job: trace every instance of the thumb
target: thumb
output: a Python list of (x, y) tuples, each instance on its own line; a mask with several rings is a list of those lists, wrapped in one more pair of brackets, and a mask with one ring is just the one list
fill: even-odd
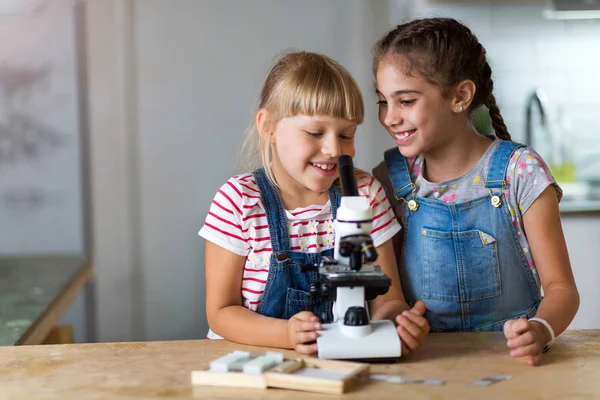
[(425, 304), (422, 300), (418, 300), (410, 311), (412, 313), (421, 316), (423, 316), (426, 310), (426, 308)]
[(504, 324), (503, 328), (506, 339), (510, 339), (514, 338), (518, 336), (513, 330), (513, 326), (516, 321), (517, 320), (507, 320)]
[(518, 319), (514, 319), (506, 321), (504, 325), (504, 332), (506, 339), (510, 339), (514, 338), (518, 336), (527, 329), (528, 323), (523, 317)]
[(303, 321), (311, 321), (311, 319), (313, 319), (318, 318), (312, 312), (308, 311), (301, 311), (293, 316), (293, 318)]

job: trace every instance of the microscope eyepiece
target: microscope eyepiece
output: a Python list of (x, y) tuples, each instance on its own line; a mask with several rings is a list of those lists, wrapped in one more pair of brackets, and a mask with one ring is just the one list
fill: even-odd
[(342, 196), (358, 196), (358, 191), (353, 164), (352, 158), (348, 155), (343, 155), (338, 158), (338, 167), (339, 175), (342, 187)]

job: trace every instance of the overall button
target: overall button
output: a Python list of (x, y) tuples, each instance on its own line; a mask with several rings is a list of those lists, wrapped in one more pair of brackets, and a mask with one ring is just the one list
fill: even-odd
[(414, 200), (410, 200), (408, 203), (408, 208), (412, 211), (417, 211), (418, 207), (419, 207), (418, 203)]
[(502, 201), (500, 197), (496, 195), (493, 195), (491, 199), (491, 203), (494, 207), (498, 208), (502, 205)]
[(281, 252), (276, 255), (276, 259), (279, 261), (284, 261), (288, 259), (289, 259), (289, 255), (285, 252)]

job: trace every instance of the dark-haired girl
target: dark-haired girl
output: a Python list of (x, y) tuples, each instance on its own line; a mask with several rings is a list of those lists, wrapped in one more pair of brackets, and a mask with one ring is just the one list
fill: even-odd
[[(411, 21), (394, 28), (375, 45), (373, 68), (376, 79), (380, 122), (398, 145), (385, 153), (385, 161), (375, 169), (375, 176), (382, 181), (403, 228), (395, 244), (403, 292), (409, 303), (424, 300), (427, 310), (425, 314), (432, 331), (504, 331), (511, 356), (524, 359), (532, 365), (539, 364), (543, 352), (551, 346), (555, 337), (567, 328), (577, 312), (579, 301), (560, 221), (558, 204), (562, 193), (544, 161), (533, 149), (512, 141), (494, 97), (492, 75), (484, 47), (467, 27), (453, 19), (431, 18)], [(478, 133), (471, 124), (471, 113), (482, 106), (488, 109), (495, 136), (489, 137)]]

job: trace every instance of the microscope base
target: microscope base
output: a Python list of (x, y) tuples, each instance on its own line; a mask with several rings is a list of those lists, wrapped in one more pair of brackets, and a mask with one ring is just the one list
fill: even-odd
[(351, 359), (355, 360), (366, 359), (393, 358), (401, 356), (401, 343), (395, 326), (392, 321), (386, 320), (379, 320), (370, 322), (373, 331), (365, 336), (357, 338), (349, 337), (341, 333), (340, 326), (341, 322), (327, 324), (323, 324), (323, 329), (317, 332), (321, 335), (317, 338), (318, 350), (318, 358), (323, 359)]

